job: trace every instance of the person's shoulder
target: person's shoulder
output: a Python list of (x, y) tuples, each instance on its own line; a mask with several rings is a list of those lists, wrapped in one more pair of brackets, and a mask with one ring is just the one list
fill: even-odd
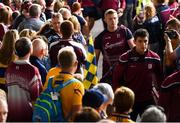
[(52, 42), (49, 47), (51, 47), (48, 49), (52, 50), (54, 47), (58, 46), (58, 45), (60, 41), (54, 41), (56, 42)]
[(103, 37), (104, 34), (108, 32), (105, 28), (103, 31), (98, 34), (95, 38), (96, 39)]
[(147, 53), (145, 57), (146, 58), (152, 59), (160, 61), (160, 58), (158, 54), (148, 49)]
[(178, 71), (168, 76), (164, 81), (161, 86), (162, 91), (163, 90), (166, 90), (178, 87), (180, 86), (180, 76), (179, 78), (180, 74), (180, 71)]
[(84, 46), (80, 43), (73, 41), (68, 42), (74, 47), (81, 49), (84, 54), (86, 54), (86, 52)]

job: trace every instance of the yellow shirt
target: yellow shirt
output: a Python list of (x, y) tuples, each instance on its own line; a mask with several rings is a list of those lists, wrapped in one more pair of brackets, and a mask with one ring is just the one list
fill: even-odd
[(131, 120), (129, 115), (125, 114), (118, 114), (114, 113), (116, 114), (111, 114), (113, 115), (107, 118), (110, 119), (116, 122), (127, 123), (133, 123), (135, 122)]
[(47, 87), (49, 78), (53, 76), (59, 75), (59, 74), (61, 71), (60, 67), (54, 67), (52, 68), (51, 68), (47, 74), (46, 79), (46, 81), (44, 85), (43, 89), (44, 91)]
[[(75, 105), (82, 105), (82, 98), (84, 94), (84, 87), (82, 83), (78, 80), (76, 81), (78, 82), (74, 82), (68, 85), (61, 90), (60, 94), (62, 101), (62, 107), (64, 115), (65, 119), (72, 110), (72, 107)], [(58, 84), (54, 83), (58, 80), (58, 81), (62, 81), (63, 83), (66, 82), (71, 79), (74, 78), (72, 74), (64, 73), (58, 73), (60, 74), (54, 77), (53, 85), (54, 87)]]

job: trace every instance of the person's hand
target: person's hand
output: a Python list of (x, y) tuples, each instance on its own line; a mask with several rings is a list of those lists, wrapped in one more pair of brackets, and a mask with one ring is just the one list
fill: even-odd
[(164, 33), (164, 38), (166, 42), (172, 41), (171, 40), (167, 34), (168, 33)]
[(180, 35), (178, 31), (174, 30), (175, 31), (177, 35), (176, 39), (179, 43), (180, 41)]
[(117, 12), (118, 13), (118, 17), (121, 17), (123, 14), (124, 9), (120, 8), (119, 8)]

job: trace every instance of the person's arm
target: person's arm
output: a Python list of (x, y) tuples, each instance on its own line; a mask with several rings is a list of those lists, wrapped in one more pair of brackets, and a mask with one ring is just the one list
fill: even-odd
[(122, 86), (122, 85), (124, 81), (124, 76), (125, 70), (127, 67), (127, 63), (129, 62), (125, 60), (127, 56), (123, 57), (125, 56), (121, 55), (119, 62), (114, 68), (113, 71), (112, 83), (112, 87), (114, 91), (119, 87)]
[(135, 47), (134, 38), (132, 38), (128, 40), (128, 44), (131, 49), (134, 47)]
[(126, 39), (130, 48), (133, 49), (131, 48), (135, 47), (134, 38), (131, 31), (127, 28), (125, 31), (126, 37)]
[(165, 32), (164, 34), (164, 38), (166, 42), (166, 47), (165, 48), (166, 54), (169, 59), (169, 60), (174, 61), (176, 57), (176, 54), (174, 50), (173, 52), (173, 46), (172, 48), (171, 40)]

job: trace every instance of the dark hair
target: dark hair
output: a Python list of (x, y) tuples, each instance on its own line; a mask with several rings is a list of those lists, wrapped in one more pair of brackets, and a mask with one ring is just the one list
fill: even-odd
[(31, 47), (32, 49), (32, 45), (31, 43), (30, 45), (31, 41), (30, 39), (26, 37), (21, 37), (23, 38), (18, 39), (15, 44), (15, 52), (18, 57), (23, 57), (27, 55), (30, 51)]
[(40, 16), (41, 12), (41, 10), (40, 5), (36, 4), (32, 4), (29, 9), (29, 14), (31, 17), (35, 17)]
[(99, 113), (94, 109), (90, 107), (84, 107), (81, 112), (76, 113), (73, 121), (76, 122), (99, 122), (97, 121), (101, 120)]
[(69, 38), (73, 35), (74, 31), (73, 23), (71, 21), (67, 20), (66, 20), (63, 22), (62, 23), (60, 26), (60, 28), (62, 35), (63, 38)]
[(21, 13), (23, 10), (27, 10), (25, 11), (28, 12), (30, 7), (32, 4), (32, 2), (28, 0), (26, 0), (22, 3), (21, 8)]
[(141, 29), (139, 29), (134, 32), (134, 36), (135, 42), (137, 38), (140, 37), (148, 37), (149, 39), (149, 34), (147, 30), (145, 29), (139, 28)]
[(46, 6), (46, 7), (50, 7), (52, 4), (54, 0), (45, 0)]

